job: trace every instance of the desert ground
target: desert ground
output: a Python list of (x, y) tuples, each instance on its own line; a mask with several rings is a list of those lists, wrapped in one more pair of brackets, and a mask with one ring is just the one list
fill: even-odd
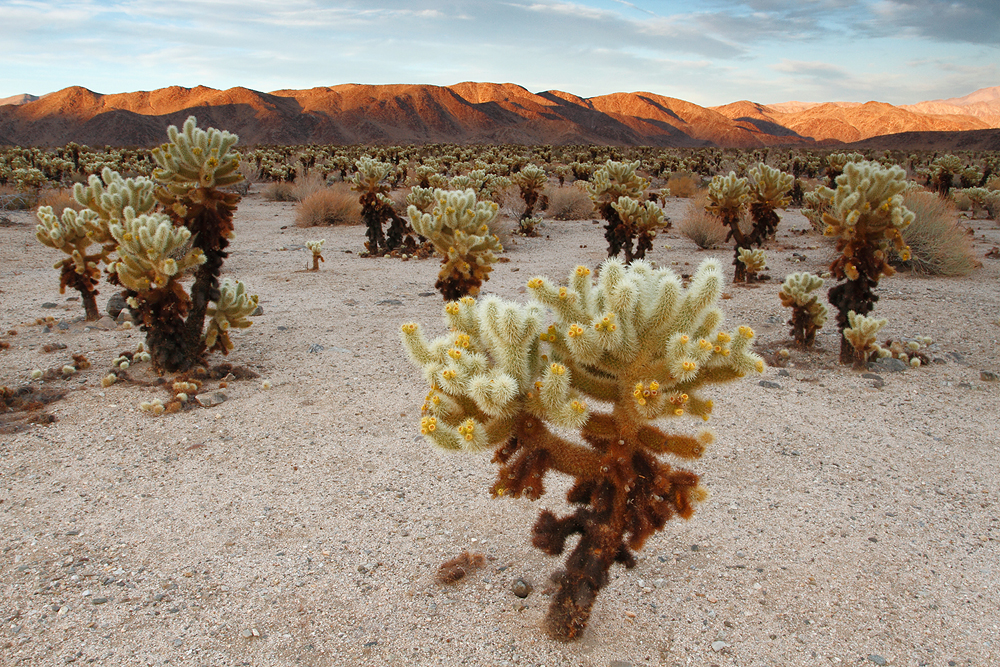
[[(57, 252), (36, 242), (32, 214), (12, 213), (13, 225), (0, 227), (0, 341), (0, 386), (64, 390), (65, 397), (41, 409), (56, 421), (30, 424), (5, 414), (0, 448), (0, 665), (380, 665), (587, 666), (992, 665), (1000, 663), (1000, 449), (1000, 289), (1000, 260), (984, 256), (1000, 239), (998, 222), (974, 220), (976, 256), (984, 265), (967, 278), (931, 278), (902, 273), (881, 281), (875, 314), (889, 320), (880, 337), (931, 336), (930, 365), (898, 372), (879, 368), (869, 376), (837, 363), (836, 325), (828, 322), (812, 352), (792, 350), (787, 365), (715, 389), (714, 446), (690, 466), (713, 493), (689, 521), (673, 520), (640, 551), (635, 569), (614, 568), (581, 641), (551, 641), (541, 627), (559, 560), (531, 548), (531, 528), (541, 507), (564, 511), (567, 480), (551, 477), (542, 501), (490, 498), (495, 469), (488, 455), (455, 454), (433, 449), (419, 434), (420, 407), (427, 387), (399, 344), (399, 324), (417, 320), (433, 335), (444, 334), (442, 300), (434, 288), (437, 260), (362, 259), (363, 227), (297, 228), (294, 204), (268, 202), (252, 192), (241, 204), (225, 275), (241, 278), (259, 297), (263, 311), (251, 328), (233, 333), (235, 349), (224, 361), (253, 370), (258, 378), (207, 382), (202, 393), (223, 392), (224, 403), (157, 416), (139, 410), (139, 403), (168, 396), (145, 362), (128, 369), (135, 382), (101, 386), (114, 358), (143, 342), (144, 334), (109, 321), (87, 324), (78, 298), (58, 292)], [(791, 342), (777, 289), (792, 271), (824, 272), (834, 250), (797, 211), (787, 211), (768, 251), (770, 282), (726, 287), (727, 324), (749, 323), (766, 358)], [(524, 301), (526, 280), (541, 273), (561, 281), (578, 263), (596, 268), (607, 254), (602, 225), (584, 220), (545, 223), (538, 238), (513, 238), (484, 291)], [(719, 257), (731, 277), (731, 250), (702, 251), (675, 231), (666, 231), (647, 259), (688, 274), (707, 256)], [(439, 565), (465, 551), (485, 555), (486, 565), (452, 586), (434, 580)], [(93, 365), (66, 378), (31, 381), (32, 369), (61, 368), (81, 352)], [(325, 238), (322, 270), (311, 272), (306, 240)], [(666, 214), (678, 221), (687, 201), (670, 200)], [(519, 579), (531, 585), (527, 598), (513, 593)], [(101, 285), (101, 309), (114, 288)]]

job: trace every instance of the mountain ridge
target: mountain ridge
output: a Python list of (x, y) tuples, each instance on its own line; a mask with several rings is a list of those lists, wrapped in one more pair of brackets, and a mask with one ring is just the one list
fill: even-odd
[[(190, 114), (198, 117), (200, 125), (224, 128), (239, 135), (243, 144), (479, 143), (649, 145), (668, 147), (717, 147), (749, 149), (770, 146), (823, 146), (873, 141), (887, 135), (984, 131), (985, 140), (1000, 132), (1000, 87), (980, 90), (964, 97), (895, 106), (883, 102), (851, 103), (783, 103), (766, 105), (744, 100), (710, 108), (646, 91), (614, 93), (587, 98), (556, 90), (534, 93), (515, 83), (465, 82), (447, 86), (420, 84), (348, 84), (263, 92), (243, 87), (219, 90), (203, 86), (188, 88), (177, 86), (127, 93), (101, 94), (76, 85), (39, 97), (24, 95), (0, 100), (0, 136), (17, 145), (55, 146), (73, 141), (89, 145), (150, 146), (160, 142), (165, 125), (182, 123)], [(959, 141), (938, 135), (936, 143)]]

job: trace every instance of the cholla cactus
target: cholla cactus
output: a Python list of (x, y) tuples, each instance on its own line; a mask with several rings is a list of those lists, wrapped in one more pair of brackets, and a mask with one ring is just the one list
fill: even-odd
[(749, 282), (757, 279), (759, 272), (765, 269), (766, 265), (766, 253), (761, 249), (737, 248), (737, 261), (744, 266), (745, 280)]
[(413, 186), (410, 193), (406, 196), (405, 203), (409, 206), (414, 206), (422, 213), (429, 213), (437, 202), (433, 188), (426, 188), (418, 186)]
[[(207, 260), (202, 250), (193, 248), (183, 254), (178, 262), (174, 255), (183, 250), (191, 237), (191, 233), (187, 228), (174, 226), (167, 215), (156, 213), (136, 216), (127, 208), (123, 221), (110, 224), (110, 232), (118, 243), (119, 259), (108, 266), (109, 273), (116, 275), (119, 282), (130, 291), (143, 294), (142, 301), (158, 302), (163, 298), (162, 291), (169, 288), (173, 293), (178, 289), (172, 284), (185, 269), (203, 264)], [(140, 308), (138, 299), (133, 296), (134, 308)], [(186, 304), (188, 299), (184, 298), (180, 301)]]
[(849, 326), (843, 330), (843, 337), (851, 347), (854, 367), (858, 369), (865, 368), (869, 359), (878, 352), (878, 346), (876, 342), (877, 333), (887, 323), (887, 319), (882, 319), (860, 315), (850, 311), (848, 315)]
[(814, 291), (823, 286), (824, 282), (822, 278), (807, 272), (800, 272), (787, 276), (781, 288), (779, 297), (783, 306), (792, 308), (792, 315), (787, 323), (791, 326), (791, 335), (799, 347), (808, 348), (814, 345), (816, 332), (825, 324), (828, 317), (828, 309), (818, 298)]
[[(575, 482), (567, 497), (578, 509), (563, 519), (544, 509), (534, 527), (533, 545), (551, 555), (561, 555), (571, 534), (581, 535), (557, 580), (559, 586), (546, 620), (550, 634), (566, 641), (582, 633), (598, 591), (607, 583), (609, 568), (616, 562), (633, 567), (633, 553), (672, 516), (691, 517), (695, 503), (707, 497), (696, 475), (658, 460), (665, 453), (689, 460), (699, 458), (713, 438), (707, 431), (692, 435), (661, 430), (657, 419), (680, 421), (684, 415), (708, 421), (714, 405), (701, 391), (763, 370), (763, 362), (752, 350), (753, 331), (744, 325), (728, 332), (720, 331), (724, 315), (717, 306), (723, 281), (716, 260), (703, 261), (686, 290), (676, 274), (638, 260), (627, 266), (614, 257), (604, 263), (596, 285), (586, 267), (577, 267), (562, 288), (541, 276), (527, 282), (535, 301), (525, 305), (490, 297), (478, 301), (470, 297), (446, 304), (445, 317), (450, 334), (428, 342), (418, 324), (402, 325), (404, 345), (431, 387), (424, 404), (420, 430), (432, 443), (449, 450), (495, 450), (493, 461), (501, 465), (491, 494), (536, 499), (544, 495), (543, 476), (550, 470), (571, 476)], [(581, 440), (566, 439), (558, 430), (578, 430)], [(552, 312), (555, 321), (546, 326), (545, 312)]]
[(585, 189), (595, 205), (595, 210), (599, 212), (606, 222), (605, 229), (605, 237), (608, 242), (608, 256), (613, 257), (624, 251), (625, 261), (630, 262), (634, 258), (641, 258), (645, 255), (632, 250), (633, 237), (630, 230), (622, 221), (614, 205), (623, 197), (629, 197), (637, 200), (642, 198), (642, 194), (650, 183), (635, 173), (642, 162), (617, 162), (609, 160), (594, 172), (589, 183), (585, 183)]
[(533, 219), (534, 209), (537, 204), (543, 204), (543, 209), (547, 201), (542, 193), (547, 181), (547, 175), (543, 169), (530, 163), (524, 167), (510, 179), (518, 186), (522, 198), (525, 203), (525, 209), (518, 220), (521, 232), (528, 236), (536, 236), (537, 234), (534, 229), (534, 224), (525, 223)]
[(408, 209), (408, 215), (413, 228), (432, 243), (437, 251), (443, 255), (442, 266), (436, 286), (446, 300), (453, 300), (466, 295), (477, 295), (482, 282), (487, 281), (497, 254), (503, 250), (498, 237), (490, 232), (489, 225), (497, 215), (498, 206), (492, 202), (477, 202), (475, 192), (471, 189), (463, 192), (439, 190), (434, 191), (437, 203), (430, 213), (423, 213), (413, 204)]
[(306, 242), (306, 246), (312, 253), (312, 267), (308, 270), (319, 271), (319, 262), (326, 262), (322, 255), (322, 248), (325, 242), (325, 238), (321, 240), (311, 240)]
[[(367, 241), (365, 245), (367, 256), (381, 256), (403, 244), (403, 239), (406, 234), (406, 223), (397, 216), (386, 196), (390, 189), (389, 179), (394, 173), (394, 165), (376, 160), (364, 155), (355, 163), (357, 170), (353, 179), (352, 189), (360, 194), (359, 201), (362, 207), (362, 216), (367, 227)], [(383, 232), (383, 226), (388, 220), (390, 224), (388, 238)]]
[(68, 208), (64, 209), (61, 218), (57, 218), (49, 205), (38, 208), (37, 215), (39, 223), (36, 227), (36, 237), (42, 244), (64, 251), (68, 256), (57, 262), (53, 267), (61, 271), (60, 294), (64, 293), (67, 286), (72, 287), (80, 293), (87, 321), (96, 321), (101, 317), (96, 302), (97, 288), (101, 275), (99, 264), (107, 260), (108, 249), (103, 247), (96, 253), (88, 254), (87, 249), (92, 243), (95, 232), (99, 235), (101, 227), (96, 224), (97, 216), (93, 211), (86, 210), (81, 212)]
[(234, 345), (230, 339), (228, 333), (231, 328), (243, 329), (252, 325), (248, 318), (258, 306), (258, 297), (247, 293), (243, 282), (225, 278), (220, 285), (220, 296), (214, 307), (210, 307), (207, 312), (209, 319), (205, 336), (205, 346), (210, 351), (215, 349), (226, 354), (233, 349)]
[[(848, 313), (852, 311), (860, 315), (868, 315), (878, 298), (873, 291), (882, 276), (891, 276), (896, 271), (888, 264), (889, 250), (894, 249), (905, 262), (909, 257), (909, 249), (904, 242), (900, 232), (914, 220), (914, 214), (903, 205), (903, 193), (907, 187), (904, 169), (897, 167), (885, 168), (873, 162), (847, 163), (829, 200), (830, 211), (823, 216), (828, 228), (823, 233), (837, 238), (837, 249), (840, 254), (829, 267), (833, 278), (847, 280), (829, 290), (829, 302), (838, 309), (838, 329), (843, 332), (848, 326)], [(840, 355), (841, 363), (848, 363), (855, 357), (851, 347), (844, 338)]]
[(764, 164), (759, 164), (749, 170), (750, 198), (750, 212), (754, 222), (753, 239), (754, 245), (759, 245), (774, 234), (780, 220), (775, 209), (784, 208), (792, 201), (789, 195), (794, 180), (793, 176)]
[(744, 233), (740, 226), (740, 215), (750, 196), (750, 185), (746, 178), (737, 177), (731, 170), (727, 176), (716, 175), (709, 186), (707, 211), (717, 216), (728, 229), (725, 241), (734, 240), (735, 248), (733, 263), (734, 267), (734, 282), (746, 282), (746, 267), (739, 260), (739, 248), (752, 248), (753, 244), (751, 236)]
[(642, 203), (630, 197), (620, 197), (612, 206), (619, 218), (627, 236), (636, 239), (636, 246), (635, 251), (631, 253), (634, 258), (640, 259), (644, 258), (646, 252), (652, 249), (654, 239), (660, 229), (666, 227), (664, 212), (655, 202), (646, 202)]
[(853, 153), (833, 153), (827, 156), (827, 167), (825, 173), (828, 179), (829, 185), (832, 188), (836, 187), (836, 180), (843, 172), (847, 164), (860, 162), (864, 161), (864, 156), (855, 152)]
[(954, 181), (955, 176), (961, 174), (963, 170), (963, 164), (961, 158), (950, 154), (946, 154), (935, 159), (931, 165), (929, 174), (930, 184), (943, 197), (947, 197)]

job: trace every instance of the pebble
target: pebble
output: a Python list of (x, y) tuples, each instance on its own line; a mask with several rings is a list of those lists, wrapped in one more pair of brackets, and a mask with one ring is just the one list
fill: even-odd
[(104, 604), (108, 602), (108, 598), (104, 597), (94, 597), (91, 601), (93, 605), (99, 605)]
[(106, 312), (113, 318), (118, 318), (125, 309), (127, 304), (121, 292), (112, 294), (107, 303)]
[(533, 590), (533, 586), (523, 578), (519, 577), (513, 584), (511, 589), (515, 596), (523, 599), (529, 596)]
[(981, 371), (980, 376), (981, 381), (988, 382), (994, 382), (1000, 379), (1000, 376), (993, 372), (983, 370), (985, 371)]
[(717, 640), (711, 643), (711, 647), (714, 652), (718, 652), (722, 650), (731, 646), (729, 643), (722, 640)]
[(251, 314), (250, 316), (260, 316), (264, 314), (264, 310), (261, 305), (258, 305), (255, 309)]
[(321, 352), (325, 350), (325, 347), (322, 345), (313, 343), (308, 349), (308, 352), (313, 354)]
[(215, 392), (199, 394), (194, 399), (203, 407), (212, 407), (220, 404), (227, 400), (227, 396), (224, 392), (216, 391)]
[(871, 654), (867, 657), (869, 661), (877, 665), (883, 666), (887, 664), (887, 662), (885, 658), (877, 654)]
[(781, 385), (777, 382), (762, 380), (758, 382), (760, 386), (765, 388), (772, 389), (780, 389)]
[(387, 305), (400, 306), (404, 305), (402, 301), (395, 299), (384, 299), (384, 300), (377, 301), (375, 305)]
[(253, 632), (249, 629), (245, 629), (241, 632), (241, 636), (244, 638), (249, 638), (253, 636)]
[(873, 387), (881, 389), (885, 384), (884, 378), (874, 373), (863, 373), (861, 377), (868, 379), (873, 380)]
[(909, 368), (908, 364), (898, 359), (887, 357), (868, 363), (868, 369), (886, 372), (903, 372)]
[(58, 307), (59, 306), (55, 303), (51, 302), (45, 302), (41, 304), (41, 308), (46, 309), (53, 309)]

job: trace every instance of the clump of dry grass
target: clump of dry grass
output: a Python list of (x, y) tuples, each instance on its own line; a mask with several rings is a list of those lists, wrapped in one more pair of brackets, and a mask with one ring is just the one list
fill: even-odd
[(971, 238), (965, 229), (957, 223), (957, 216), (953, 204), (930, 192), (912, 191), (904, 194), (904, 205), (915, 214), (915, 220), (902, 231), (903, 239), (910, 248), (911, 258), (905, 265), (917, 273), (944, 276), (966, 276), (979, 265), (974, 255)]
[(292, 187), (292, 195), (294, 199), (301, 202), (317, 192), (326, 189), (327, 185), (325, 179), (319, 174), (314, 172), (297, 178)]
[(702, 187), (701, 183), (701, 179), (698, 175), (687, 172), (678, 172), (671, 175), (668, 180), (666, 186), (669, 190), (672, 197), (690, 198), (696, 195)]
[(14, 211), (15, 210), (29, 210), (33, 205), (34, 196), (28, 193), (23, 192), (12, 186), (8, 185), (0, 185), (0, 210)]
[(294, 194), (294, 184), (283, 181), (277, 181), (266, 184), (261, 190), (261, 194), (266, 201), (279, 202), (293, 202), (297, 200)]
[(707, 195), (704, 191), (692, 198), (684, 215), (676, 226), (678, 231), (692, 240), (699, 248), (706, 249), (714, 248), (724, 244), (728, 230), (719, 218), (706, 211)]
[(357, 225), (362, 224), (361, 209), (357, 196), (347, 183), (337, 183), (332, 186), (315, 191), (308, 195), (301, 203), (297, 211), (295, 224), (301, 227), (348, 225)]
[(580, 188), (570, 185), (571, 186), (546, 187), (545, 194), (548, 199), (548, 206), (547, 215), (557, 220), (578, 220), (587, 219), (593, 216), (594, 206), (589, 196)]
[(69, 208), (78, 211), (84, 209), (74, 197), (71, 190), (63, 188), (56, 188), (42, 191), (37, 202), (37, 206), (50, 206), (56, 215), (59, 217), (64, 209)]

